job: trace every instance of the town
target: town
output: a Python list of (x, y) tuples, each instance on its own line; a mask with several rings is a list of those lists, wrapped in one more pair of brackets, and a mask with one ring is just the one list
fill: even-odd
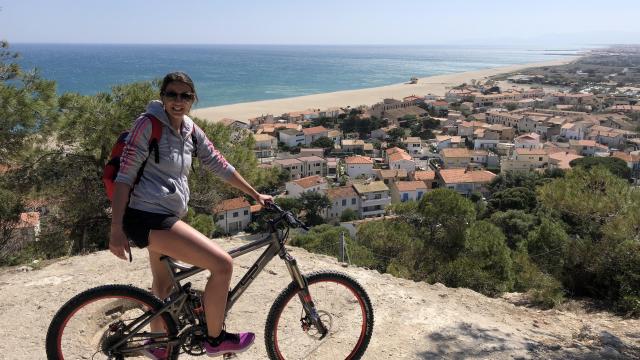
[[(376, 104), (344, 108), (310, 109), (277, 115), (270, 114), (248, 119), (222, 119), (224, 124), (234, 129), (236, 136), (250, 133), (255, 139), (254, 151), (262, 167), (277, 167), (287, 173), (289, 178), (279, 196), (295, 198), (306, 192), (317, 192), (327, 196), (331, 205), (321, 213), (326, 222), (334, 223), (351, 218), (363, 219), (382, 216), (389, 204), (419, 199), (433, 188), (449, 188), (465, 196), (487, 196), (487, 186), (498, 174), (570, 169), (572, 161), (585, 157), (612, 157), (624, 161), (629, 169), (631, 183), (638, 185), (640, 181), (640, 118), (640, 87), (619, 86), (614, 82), (599, 84), (598, 91), (561, 89), (544, 81), (544, 76), (515, 74), (501, 81), (490, 79), (461, 85), (451, 89), (443, 96), (418, 94), (400, 99), (385, 99)], [(216, 209), (217, 225), (227, 234), (245, 229), (251, 221), (251, 213), (258, 210), (243, 199), (238, 198), (223, 201)]]

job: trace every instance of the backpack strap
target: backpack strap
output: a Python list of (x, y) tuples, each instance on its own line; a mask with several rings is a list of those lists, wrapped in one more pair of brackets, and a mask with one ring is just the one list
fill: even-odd
[(192, 128), (191, 133), (192, 134), (190, 134), (193, 146), (192, 158), (191, 165), (192, 171), (196, 172), (195, 171), (194, 163), (194, 159), (198, 157), (198, 150), (197, 152), (198, 146), (198, 142), (197, 138), (195, 134), (195, 129), (196, 125), (194, 121)]
[(155, 163), (159, 163), (159, 147), (158, 145), (162, 134), (162, 130), (163, 130), (161, 121), (154, 116), (146, 112), (145, 116), (150, 119), (152, 126), (152, 132), (151, 137), (149, 143), (149, 155), (151, 155), (151, 152), (154, 152), (154, 159)]

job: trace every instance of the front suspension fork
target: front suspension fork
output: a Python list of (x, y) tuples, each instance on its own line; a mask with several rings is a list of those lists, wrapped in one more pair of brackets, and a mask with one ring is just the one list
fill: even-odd
[(321, 320), (314, 303), (308, 287), (308, 283), (305, 277), (301, 273), (297, 265), (297, 260), (287, 253), (284, 253), (282, 256), (292, 279), (297, 283), (299, 289), (298, 296), (306, 314), (321, 335), (320, 339), (324, 338), (327, 334), (328, 330)]

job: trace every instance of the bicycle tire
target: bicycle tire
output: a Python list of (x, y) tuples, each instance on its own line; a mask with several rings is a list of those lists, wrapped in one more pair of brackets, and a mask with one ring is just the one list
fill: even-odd
[[(118, 312), (122, 312), (121, 317), (131, 316), (131, 312), (140, 313), (145, 310), (150, 309), (157, 311), (163, 306), (162, 301), (147, 291), (128, 285), (104, 285), (84, 291), (75, 296), (64, 304), (58, 311), (51, 321), (46, 338), (46, 351), (48, 360), (61, 360), (65, 359), (90, 358), (98, 354), (105, 341), (110, 340), (106, 336), (110, 324), (105, 325), (105, 323), (112, 323), (116, 320)], [(178, 330), (172, 317), (167, 312), (160, 317), (167, 332), (167, 336), (177, 336)], [(171, 351), (167, 359), (178, 359), (180, 347), (176, 345)], [(87, 343), (94, 341), (99, 338), (95, 347), (86, 343), (87, 348), (79, 349), (82, 342), (82, 338)], [(75, 323), (74, 318), (83, 327), (76, 331), (73, 327)], [(92, 354), (73, 352), (89, 350), (97, 350)], [(85, 330), (93, 325), (93, 332)], [(68, 337), (63, 338), (66, 329)], [(87, 319), (81, 318), (88, 315)], [(105, 300), (104, 306), (101, 300)]]
[[(267, 353), (270, 359), (277, 360), (296, 358), (341, 359), (360, 359), (366, 350), (372, 336), (374, 321), (373, 310), (369, 297), (364, 289), (357, 281), (345, 274), (331, 271), (321, 271), (305, 275), (312, 298), (316, 308), (329, 332), (323, 339), (316, 339), (311, 333), (313, 329), (303, 329), (302, 323), (295, 324), (295, 313), (298, 309), (302, 317), (302, 305), (296, 296), (300, 290), (296, 282), (290, 283), (286, 289), (281, 292), (270, 309), (265, 327), (265, 342)], [(304, 354), (305, 342), (309, 344), (315, 354)], [(291, 349), (286, 344), (288, 336), (292, 338)], [(333, 320), (341, 320), (341, 325), (334, 327)], [(318, 352), (319, 346), (327, 345), (325, 350)], [(344, 327), (352, 326), (356, 323), (354, 329), (344, 329)], [(350, 332), (346, 337), (341, 331)], [(352, 349), (349, 343), (354, 344)]]

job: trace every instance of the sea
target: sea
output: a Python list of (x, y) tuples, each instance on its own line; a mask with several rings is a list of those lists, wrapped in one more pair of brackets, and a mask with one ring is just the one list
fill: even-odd
[(342, 45), (338, 46), (266, 45), (195, 45), (11, 44), (10, 50), (20, 53), (19, 62), (24, 69), (37, 69), (43, 77), (56, 81), (58, 93), (72, 92), (88, 95), (109, 91), (115, 85), (159, 79), (170, 71), (186, 71), (194, 80), (200, 100), (194, 107), (200, 108), (237, 103), (381, 86), (404, 82), (413, 77), (422, 77), (511, 65), (554, 60), (564, 56), (579, 54), (587, 49), (578, 47), (546, 48), (448, 45), (384, 46)]

